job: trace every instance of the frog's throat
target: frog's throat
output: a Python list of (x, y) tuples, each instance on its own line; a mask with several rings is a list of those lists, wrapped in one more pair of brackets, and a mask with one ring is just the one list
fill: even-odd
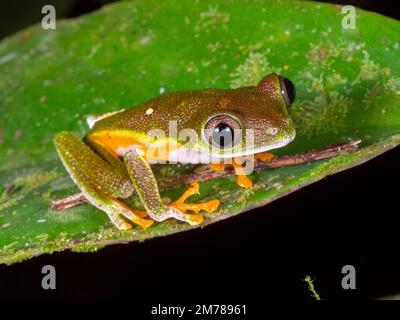
[[(282, 147), (286, 145), (291, 142), (294, 138), (294, 136), (281, 141), (278, 143), (271, 145), (255, 149), (253, 149), (241, 152), (221, 154), (215, 154), (204, 151), (187, 150), (186, 148), (181, 146), (177, 148), (172, 152), (168, 154), (168, 159), (163, 161), (167, 161), (170, 163), (181, 163), (202, 164), (206, 164), (219, 163), (224, 160), (229, 160), (229, 159), (242, 157), (251, 156), (258, 153), (262, 153), (270, 150)], [(153, 159), (149, 161), (152, 163), (161, 163), (157, 160)]]

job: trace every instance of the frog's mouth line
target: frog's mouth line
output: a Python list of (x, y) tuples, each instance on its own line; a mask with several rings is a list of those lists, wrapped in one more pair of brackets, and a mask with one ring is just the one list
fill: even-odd
[[(217, 154), (215, 153), (188, 150), (183, 147), (178, 148), (175, 152), (169, 154), (168, 163), (178, 163), (205, 164), (218, 163), (222, 160), (227, 160), (240, 157), (252, 156), (255, 154), (265, 152), (269, 150), (276, 149), (285, 146), (291, 142), (295, 137), (295, 133), (293, 135), (284, 140), (272, 145), (266, 147), (260, 148), (234, 153)], [(155, 160), (150, 163), (159, 163)]]
[(254, 149), (250, 151), (245, 151), (234, 153), (225, 154), (221, 154), (209, 153), (210, 157), (220, 159), (233, 158), (247, 156), (265, 152), (271, 150), (280, 148), (285, 146), (295, 139), (295, 135), (293, 135), (286, 139), (287, 140), (279, 141), (278, 143), (261, 148)]

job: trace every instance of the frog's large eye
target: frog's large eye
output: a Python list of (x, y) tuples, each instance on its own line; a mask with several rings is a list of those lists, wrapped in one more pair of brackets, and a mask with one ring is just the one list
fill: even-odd
[(294, 85), (288, 78), (281, 76), (279, 76), (281, 91), (281, 93), (285, 101), (287, 107), (291, 106), (295, 100), (296, 94), (295, 86)]
[(241, 128), (240, 124), (237, 120), (232, 117), (228, 115), (219, 115), (209, 120), (206, 124), (204, 130), (204, 138), (209, 145), (222, 149), (232, 148), (240, 139), (241, 135)]

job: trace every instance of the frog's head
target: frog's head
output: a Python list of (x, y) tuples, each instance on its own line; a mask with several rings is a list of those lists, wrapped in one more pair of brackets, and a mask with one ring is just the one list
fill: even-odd
[(216, 110), (205, 115), (206, 119), (202, 123), (202, 135), (203, 145), (208, 145), (211, 154), (222, 158), (249, 155), (285, 146), (295, 138), (295, 129), (292, 121), (288, 115), (287, 109), (291, 106), (295, 98), (295, 88), (290, 80), (282, 76), (273, 73), (264, 77), (256, 87), (246, 87), (233, 90), (225, 90), (222, 95), (218, 94), (219, 106)]

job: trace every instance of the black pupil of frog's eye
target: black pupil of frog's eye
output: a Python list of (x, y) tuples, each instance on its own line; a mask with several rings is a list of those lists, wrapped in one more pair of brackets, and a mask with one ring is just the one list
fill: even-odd
[(219, 123), (213, 130), (212, 136), (213, 142), (223, 148), (229, 147), (233, 145), (232, 144), (234, 139), (234, 130), (228, 125), (224, 123)]
[[(296, 90), (294, 84), (288, 78), (284, 77), (283, 77), (282, 81), (283, 80), (286, 90), (286, 94), (289, 100), (290, 104), (290, 105), (294, 103), (296, 96)], [(283, 89), (282, 89), (282, 94), (284, 95)]]

